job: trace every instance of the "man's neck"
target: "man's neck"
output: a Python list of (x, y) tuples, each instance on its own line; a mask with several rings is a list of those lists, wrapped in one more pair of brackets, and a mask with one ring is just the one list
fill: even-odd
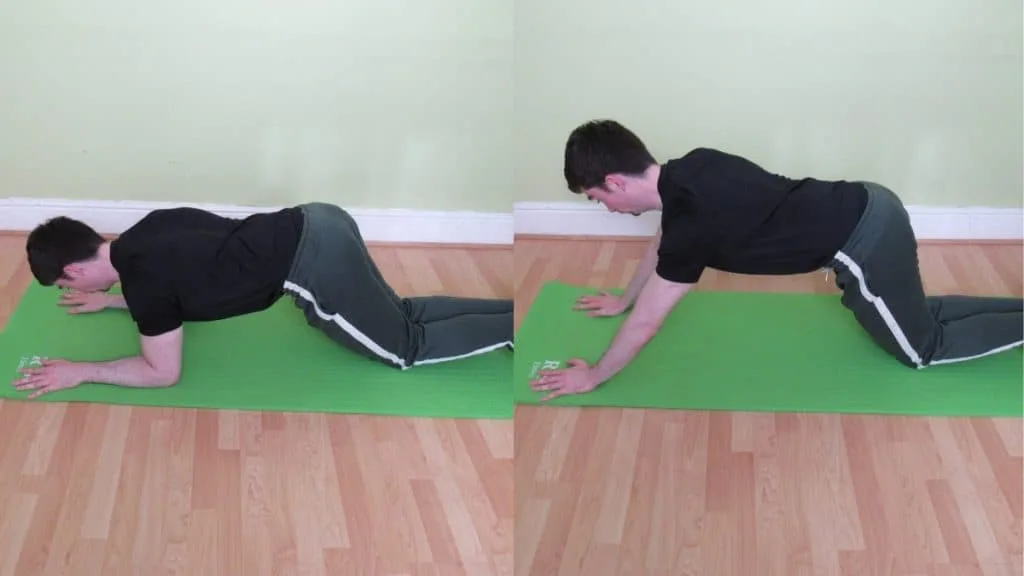
[(644, 189), (653, 209), (658, 210), (662, 210), (662, 201), (659, 190), (658, 184), (660, 179), (661, 167), (659, 164), (654, 164), (644, 173)]
[(111, 242), (107, 241), (100, 245), (97, 251), (97, 258), (98, 262), (102, 268), (103, 273), (115, 282), (119, 282), (119, 274), (115, 267), (113, 266), (110, 255), (110, 250)]

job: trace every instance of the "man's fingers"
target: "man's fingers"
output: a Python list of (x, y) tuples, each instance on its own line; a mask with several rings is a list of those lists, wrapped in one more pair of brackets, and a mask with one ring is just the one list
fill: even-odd
[(557, 377), (564, 373), (566, 369), (560, 368), (556, 369), (546, 369), (538, 371), (538, 377), (542, 379), (544, 378)]
[(540, 391), (551, 390), (562, 386), (563, 384), (562, 379), (556, 375), (545, 375), (531, 382), (531, 387), (536, 391)]
[(598, 307), (603, 306), (605, 301), (613, 296), (603, 291), (595, 295), (588, 295), (579, 297), (576, 302), (578, 306)]
[(577, 303), (575, 310), (590, 310), (590, 316), (610, 316), (618, 313), (617, 300), (610, 300), (613, 296), (605, 294), (601, 296), (583, 297)]
[(51, 391), (48, 388), (44, 387), (37, 390), (31, 394), (27, 398), (30, 400), (35, 399)]
[(23, 377), (18, 379), (14, 381), (16, 385), (19, 384), (25, 384), (37, 382), (44, 380), (46, 376), (40, 372), (36, 372), (24, 375)]
[(46, 388), (45, 383), (37, 379), (35, 379), (26, 381), (22, 380), (15, 383), (15, 388), (20, 391), (29, 390), (44, 387), (42, 388)]
[(537, 391), (542, 391), (554, 389), (560, 387), (561, 383), (557, 381), (549, 380), (539, 380), (541, 381), (536, 381), (531, 384), (532, 388)]
[(541, 402), (547, 402), (553, 399), (564, 395), (564, 392), (557, 390), (541, 398)]

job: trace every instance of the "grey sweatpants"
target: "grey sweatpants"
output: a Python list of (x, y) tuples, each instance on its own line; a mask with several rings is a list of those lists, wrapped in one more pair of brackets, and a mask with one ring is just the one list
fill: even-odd
[(1024, 344), (1024, 300), (1017, 298), (953, 296), (925, 296), (919, 269), (916, 238), (904, 205), (892, 191), (876, 183), (863, 183), (869, 194), (865, 211), (845, 246), (836, 254), (831, 265), (836, 274), (837, 285), (843, 292), (842, 301), (877, 344), (906, 365), (917, 368), (969, 360), (1012, 349)]
[(338, 343), (363, 355), (399, 369), (460, 359), (512, 346), (514, 320), (512, 300), (463, 298), (445, 296), (400, 298), (385, 281), (367, 250), (355, 220), (343, 208), (323, 203), (309, 203), (301, 206), (305, 222), (297, 251), (284, 288), (303, 312), (308, 323), (322, 331)]

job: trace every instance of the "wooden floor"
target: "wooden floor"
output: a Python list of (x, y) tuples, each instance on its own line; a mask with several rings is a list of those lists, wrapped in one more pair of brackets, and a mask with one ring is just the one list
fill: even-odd
[[(1021, 575), (1022, 566), (1022, 431), (1021, 420), (920, 418), (521, 407), (512, 423), (145, 408), (0, 401), (0, 575), (184, 575), (513, 574), (536, 575), (959, 575)], [(407, 247), (372, 247), (384, 273), (401, 293), (441, 292), (517, 298), (518, 323), (544, 280), (555, 279), (613, 287), (627, 283), (644, 247), (635, 241), (524, 240), (517, 241), (514, 259), (507, 250)], [(1021, 246), (923, 246), (922, 267), (929, 291), (1022, 295)], [(0, 323), (5, 322), (31, 278), (23, 259), (23, 236), (0, 236)], [(699, 288), (831, 292), (822, 275), (753, 279), (711, 272)]]
[[(0, 575), (220, 575), (224, 576), (406, 574), (512, 575), (513, 492), (512, 421), (467, 421), (145, 408), (0, 401)], [(388, 280), (402, 293), (442, 293), (512, 298), (511, 250), (373, 247), (372, 251)], [(0, 236), (0, 322), (5, 323), (31, 278), (24, 260), (24, 236)]]
[[(521, 407), (515, 417), (516, 574), (622, 576), (634, 574), (752, 576), (851, 575), (1006, 576), (1022, 574), (1022, 425), (1020, 420), (887, 417)], [(517, 239), (515, 247), (517, 321), (521, 320), (543, 281), (556, 279), (595, 286), (625, 287), (643, 251), (638, 242), (537, 240)], [(921, 247), (921, 264), (928, 291), (1022, 295), (1022, 247), (932, 245)], [(823, 274), (786, 278), (749, 278), (711, 272), (699, 284), (700, 289), (828, 292)]]

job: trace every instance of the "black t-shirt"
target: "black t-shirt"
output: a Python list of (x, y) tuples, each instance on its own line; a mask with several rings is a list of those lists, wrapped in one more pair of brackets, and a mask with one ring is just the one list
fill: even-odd
[(130, 314), (143, 336), (155, 336), (174, 330), (187, 321), (211, 321), (263, 310), (275, 303), (283, 293), (283, 286), (297, 248), (303, 224), (301, 211), (296, 207), (269, 213), (256, 214), (243, 219), (226, 218), (200, 209), (186, 207), (153, 211), (113, 241), (110, 249), (111, 263), (119, 273), (122, 291)]
[(844, 244), (856, 226), (867, 202), (867, 193), (862, 185), (854, 182), (817, 180), (813, 178), (793, 179), (774, 174), (744, 158), (709, 148), (699, 148), (662, 166), (657, 186), (662, 202), (662, 237), (658, 253), (657, 274), (667, 280), (680, 283), (697, 283), (705, 267), (740, 274), (784, 275), (810, 272), (824, 267)]

